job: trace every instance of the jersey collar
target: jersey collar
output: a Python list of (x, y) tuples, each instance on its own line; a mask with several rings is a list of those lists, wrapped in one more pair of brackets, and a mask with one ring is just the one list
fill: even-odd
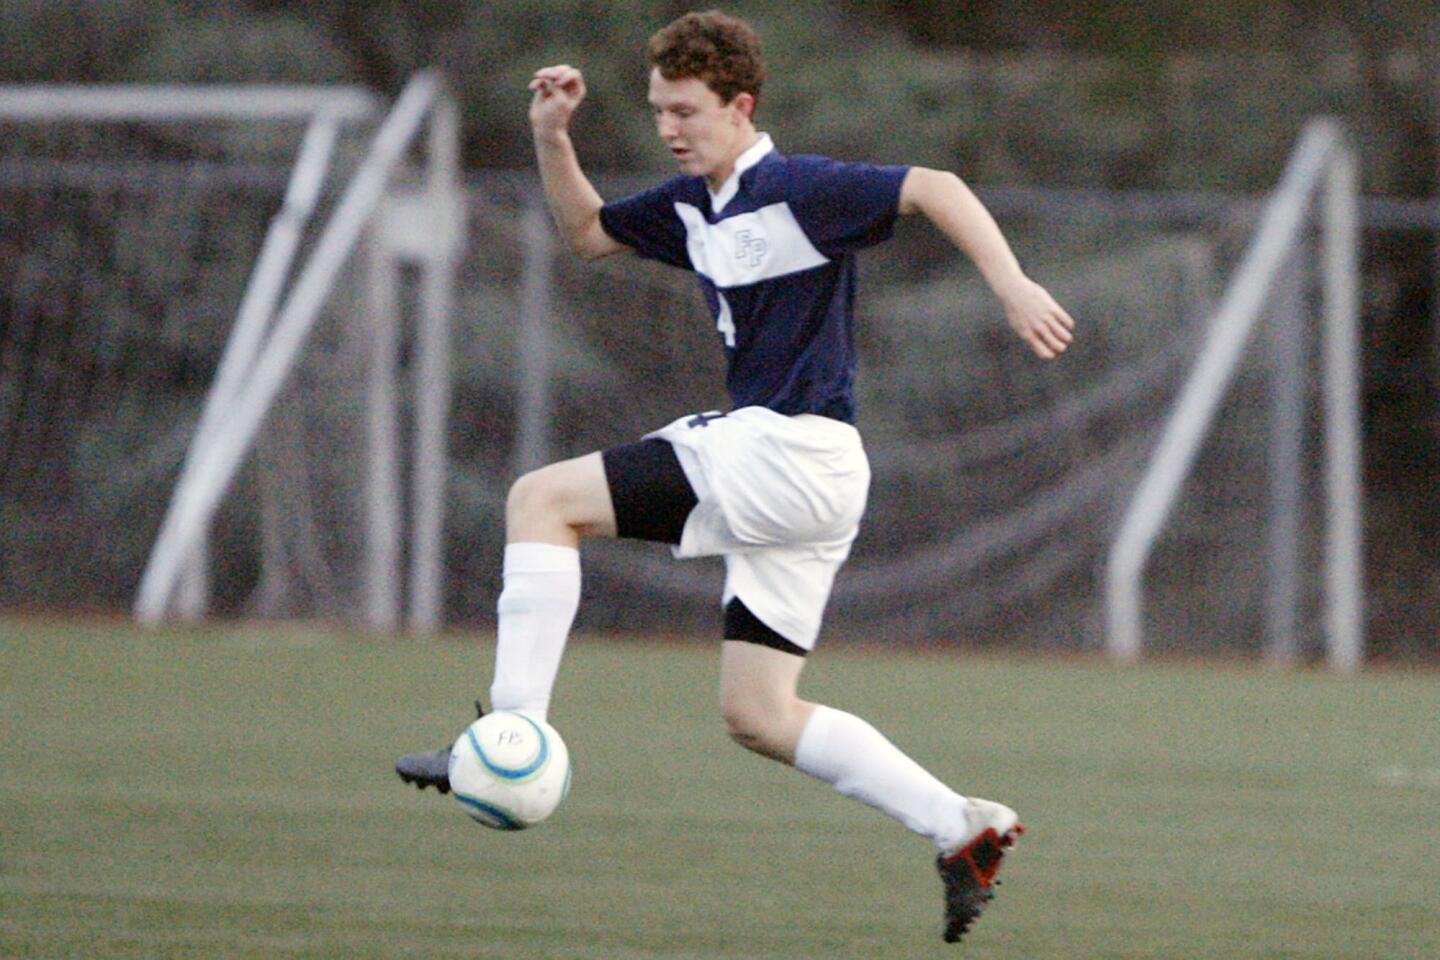
[(718, 192), (709, 190), (712, 203), (712, 209), (716, 215), (733, 199), (739, 189), (741, 175), (775, 149), (770, 134), (762, 132), (755, 143), (736, 159), (733, 172)]

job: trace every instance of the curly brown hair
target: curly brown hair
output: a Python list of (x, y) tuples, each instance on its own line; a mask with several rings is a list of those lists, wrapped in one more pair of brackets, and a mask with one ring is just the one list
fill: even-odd
[(648, 46), (649, 62), (666, 80), (699, 79), (728, 105), (739, 93), (749, 93), (758, 100), (764, 78), (764, 69), (758, 35), (746, 22), (716, 10), (685, 14), (650, 37)]

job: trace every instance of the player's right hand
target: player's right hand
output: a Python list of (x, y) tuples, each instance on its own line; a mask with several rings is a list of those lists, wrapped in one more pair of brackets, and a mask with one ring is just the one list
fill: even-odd
[(586, 87), (582, 72), (577, 68), (567, 65), (556, 65), (538, 69), (529, 85), (533, 95), (528, 117), (536, 133), (554, 132), (567, 129), (571, 117), (586, 95)]

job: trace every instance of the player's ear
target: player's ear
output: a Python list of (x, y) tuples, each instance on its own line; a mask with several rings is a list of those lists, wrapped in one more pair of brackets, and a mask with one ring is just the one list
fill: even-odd
[(732, 99), (731, 104), (745, 119), (752, 121), (756, 104), (756, 99), (754, 95), (748, 92), (740, 92)]

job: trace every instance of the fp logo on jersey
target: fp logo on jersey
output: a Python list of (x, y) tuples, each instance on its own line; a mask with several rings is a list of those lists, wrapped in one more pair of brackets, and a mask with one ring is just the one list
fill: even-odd
[(758, 266), (765, 256), (768, 250), (768, 241), (762, 236), (758, 236), (751, 230), (740, 230), (735, 234), (736, 246), (736, 259), (746, 261), (749, 267), (754, 268)]

